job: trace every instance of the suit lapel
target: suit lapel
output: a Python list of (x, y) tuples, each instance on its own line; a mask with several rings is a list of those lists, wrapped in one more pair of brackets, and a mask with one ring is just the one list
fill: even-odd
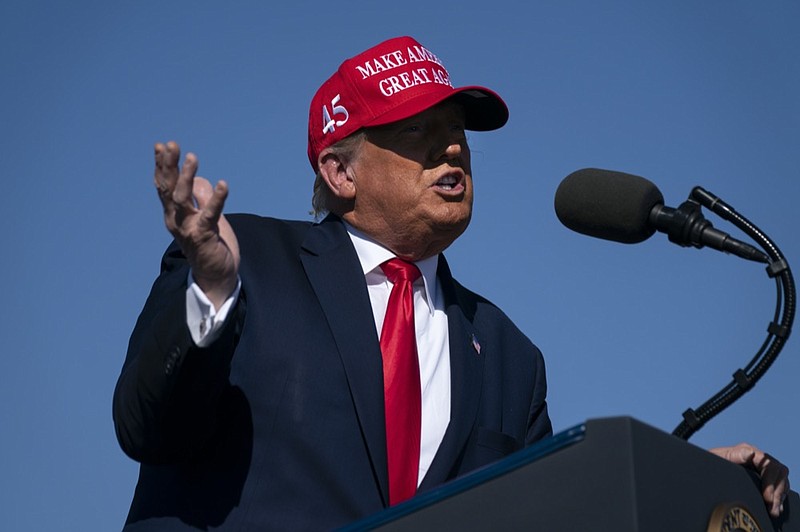
[(481, 397), (485, 347), (480, 345), (480, 335), (475, 329), (472, 323), (474, 318), (474, 301), (464, 301), (460, 297), (444, 257), (440, 256), (438, 275), (444, 294), (448, 320), (451, 374), (451, 418), (442, 442), (420, 487), (421, 490), (438, 485), (448, 479), (462, 452), (473, 429)]
[(303, 252), (300, 257), (307, 275), (320, 303), (335, 341), (343, 364), (356, 411), (384, 503), (388, 505), (388, 487), (383, 400), (382, 361), (378, 339), (375, 329), (370, 326), (374, 320), (363, 274), (356, 254), (343, 225), (336, 217), (329, 216), (320, 224), (312, 227), (303, 244)]
[[(374, 328), (355, 324), (371, 324), (374, 320), (361, 266), (343, 225), (337, 217), (329, 216), (308, 232), (300, 258), (326, 317), (341, 357), (357, 414), (384, 504), (388, 505), (388, 484), (383, 403), (382, 362), (378, 338)], [(437, 274), (443, 290), (448, 318), (451, 374), (451, 418), (441, 444), (419, 489), (436, 486), (449, 478), (473, 429), (480, 402), (485, 346), (480, 346), (480, 335), (473, 326), (474, 302), (460, 297), (446, 262), (442, 255)]]

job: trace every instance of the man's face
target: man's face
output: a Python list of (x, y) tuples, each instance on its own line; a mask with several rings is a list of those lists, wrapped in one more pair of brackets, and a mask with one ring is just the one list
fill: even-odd
[(356, 193), (354, 207), (344, 218), (402, 257), (416, 260), (439, 253), (448, 246), (467, 228), (471, 215), (473, 195), (469, 152), (464, 127), (464, 112), (460, 105), (450, 102), (445, 102), (409, 118), (383, 126), (368, 129), (365, 141), (351, 163)]

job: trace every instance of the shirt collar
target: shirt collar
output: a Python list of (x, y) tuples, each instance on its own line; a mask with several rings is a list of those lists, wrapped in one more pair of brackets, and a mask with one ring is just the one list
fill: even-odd
[[(392, 252), (349, 224), (343, 221), (355, 249), (365, 276), (375, 271), (384, 275), (380, 268), (382, 263), (397, 256)], [(413, 263), (419, 268), (424, 284), (424, 293), (430, 312), (433, 313), (435, 308), (432, 294), (436, 294), (438, 280), (436, 275), (438, 264), (438, 254)]]

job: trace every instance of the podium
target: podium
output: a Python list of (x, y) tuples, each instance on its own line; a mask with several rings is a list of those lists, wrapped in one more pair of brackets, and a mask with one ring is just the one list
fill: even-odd
[(591, 420), (515, 453), (500, 461), (348, 526), (346, 530), (416, 531), (469, 530), (615, 531), (659, 532), (692, 531), (800, 531), (800, 497), (792, 491), (785, 503), (784, 515), (777, 521), (771, 520), (761, 497), (757, 478), (746, 470), (682, 440), (629, 417)]

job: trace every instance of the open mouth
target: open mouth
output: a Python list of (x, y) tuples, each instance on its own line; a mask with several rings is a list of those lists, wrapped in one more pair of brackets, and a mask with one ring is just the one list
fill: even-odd
[(462, 181), (462, 176), (454, 174), (447, 174), (439, 179), (434, 183), (434, 187), (444, 191), (461, 191), (464, 187)]

